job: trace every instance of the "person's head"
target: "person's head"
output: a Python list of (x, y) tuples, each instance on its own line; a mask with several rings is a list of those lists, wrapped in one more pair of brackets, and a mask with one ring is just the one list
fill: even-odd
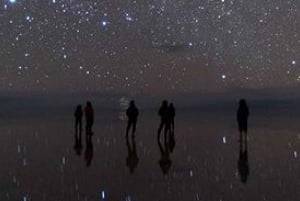
[(81, 104), (77, 105), (76, 109), (77, 111), (81, 110), (82, 106), (80, 105)]
[(168, 101), (167, 100), (163, 100), (162, 105), (163, 107), (167, 107), (168, 105)]
[(243, 107), (247, 106), (245, 99), (240, 99), (239, 104), (242, 108)]
[(130, 107), (134, 107), (135, 105), (135, 104), (134, 100), (131, 100), (130, 103)]
[(90, 101), (87, 101), (86, 106), (88, 107), (92, 107), (92, 105)]

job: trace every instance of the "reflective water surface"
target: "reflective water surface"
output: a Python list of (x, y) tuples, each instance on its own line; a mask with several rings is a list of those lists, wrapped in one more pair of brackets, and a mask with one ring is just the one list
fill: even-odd
[(32, 200), (47, 201), (88, 200), (161, 201), (175, 201), (210, 200), (214, 201), (250, 200), (297, 200), (300, 196), (299, 188), (300, 168), (300, 127), (297, 116), (291, 111), (261, 111), (250, 108), (250, 113), (247, 140), (240, 140), (238, 128), (236, 121), (236, 104), (231, 108), (217, 110), (185, 109), (178, 107), (175, 119), (174, 135), (165, 140), (163, 134), (157, 140), (157, 132), (160, 121), (156, 110), (145, 110), (141, 109), (134, 139), (130, 135), (125, 138), (127, 122), (120, 115), (121, 110), (104, 111), (95, 109), (95, 119), (92, 135), (86, 135), (84, 128), (81, 133), (75, 131), (73, 113), (72, 109), (47, 113), (32, 114), (3, 118), (0, 124), (0, 157), (1, 161), (0, 172), (0, 200), (18, 200), (27, 201)]

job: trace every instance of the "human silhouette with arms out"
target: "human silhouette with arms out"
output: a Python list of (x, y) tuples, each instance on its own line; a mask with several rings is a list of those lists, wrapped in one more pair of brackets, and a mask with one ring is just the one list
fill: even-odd
[(128, 154), (126, 158), (126, 164), (129, 169), (130, 173), (133, 174), (136, 167), (137, 167), (139, 160), (137, 153), (136, 148), (135, 138), (133, 136), (131, 139), (131, 144), (130, 141), (128, 138), (128, 136), (126, 136), (126, 143), (128, 151)]
[(241, 138), (240, 143), (239, 154), (238, 165), (238, 169), (241, 181), (244, 183), (246, 183), (249, 175), (250, 170), (249, 172), (248, 154), (247, 144), (247, 140), (246, 137), (243, 141)]
[(168, 103), (165, 99), (162, 103), (161, 107), (159, 109), (158, 113), (161, 118), (161, 120), (158, 131), (157, 138), (159, 141), (162, 129), (164, 129), (164, 137), (166, 142), (167, 140), (167, 134), (169, 130), (170, 124), (170, 119)]
[(132, 127), (132, 136), (134, 137), (135, 135), (137, 119), (139, 114), (139, 111), (135, 104), (136, 103), (132, 100), (131, 99), (130, 104), (127, 110), (126, 109), (126, 114), (128, 118), (128, 122), (126, 132), (126, 137), (128, 137), (128, 134), (131, 127)]
[(161, 168), (163, 174), (166, 175), (168, 172), (172, 164), (172, 161), (170, 159), (170, 153), (168, 144), (165, 141), (164, 146), (164, 148), (162, 145), (159, 139), (158, 140), (158, 145), (160, 150), (161, 156), (160, 160), (158, 162)]
[[(240, 140), (243, 140), (243, 137), (247, 137), (248, 126), (248, 122), (249, 110), (246, 102), (245, 99), (240, 99), (239, 104), (238, 110), (237, 113), (237, 118), (238, 126), (240, 134)], [(243, 134), (244, 132), (244, 136)]]
[(91, 164), (93, 157), (94, 154), (93, 149), (92, 135), (88, 133), (86, 133), (86, 142), (85, 157), (86, 165), (88, 168)]
[(92, 134), (92, 128), (94, 120), (94, 113), (92, 105), (90, 101), (87, 101), (85, 109), (86, 126), (86, 133), (88, 134)]

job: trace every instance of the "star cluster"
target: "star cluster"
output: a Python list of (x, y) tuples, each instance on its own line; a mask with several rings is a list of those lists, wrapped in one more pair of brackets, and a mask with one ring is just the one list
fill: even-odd
[(186, 1), (156, 0), (135, 1), (121, 0), (101, 1), (91, 0), (3, 0), (0, 5), (0, 56), (1, 60), (0, 77), (0, 90), (82, 90), (127, 91), (141, 92), (146, 91), (190, 91), (223, 89), (235, 87), (255, 88), (297, 86), (300, 80), (299, 66), (300, 62), (299, 10), (300, 2), (293, 0), (255, 0), (251, 1), (215, 0)]

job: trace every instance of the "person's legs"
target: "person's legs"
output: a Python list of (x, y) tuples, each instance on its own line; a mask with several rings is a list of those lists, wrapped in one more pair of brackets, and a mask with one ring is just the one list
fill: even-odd
[(131, 126), (132, 122), (131, 120), (128, 120), (126, 131), (126, 137), (127, 137)]
[(160, 137), (161, 131), (164, 125), (164, 123), (165, 122), (161, 121), (158, 131), (158, 133), (157, 138), (160, 139)]
[(132, 134), (134, 137), (136, 129), (136, 125), (137, 121), (135, 119), (132, 124), (133, 124)]

